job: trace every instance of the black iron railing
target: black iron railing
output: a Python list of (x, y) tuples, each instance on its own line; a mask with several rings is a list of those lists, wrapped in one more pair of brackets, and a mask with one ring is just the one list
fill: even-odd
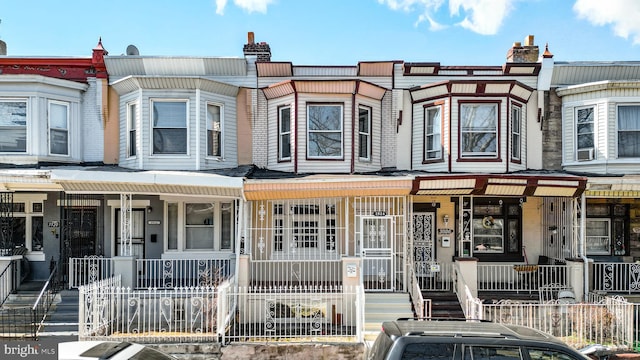
[(18, 260), (12, 260), (2, 271), (0, 274), (0, 306), (2, 306), (9, 296), (14, 291), (17, 286), (18, 268)]

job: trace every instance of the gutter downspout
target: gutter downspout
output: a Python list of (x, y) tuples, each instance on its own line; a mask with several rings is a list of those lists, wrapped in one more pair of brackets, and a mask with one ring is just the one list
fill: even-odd
[(581, 210), (580, 215), (580, 228), (578, 246), (580, 253), (580, 258), (582, 259), (584, 268), (583, 272), (583, 300), (586, 300), (588, 295), (589, 289), (589, 271), (588, 259), (586, 256), (585, 245), (586, 247), (586, 236), (585, 232), (586, 226), (586, 200), (585, 191), (581, 195), (581, 202), (580, 206)]

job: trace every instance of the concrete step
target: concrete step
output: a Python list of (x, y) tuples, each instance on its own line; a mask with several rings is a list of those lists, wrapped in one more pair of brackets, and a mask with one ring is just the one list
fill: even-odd
[(380, 331), (382, 322), (399, 318), (413, 317), (413, 313), (410, 300), (409, 293), (365, 293), (365, 323), (364, 328), (366, 337), (368, 333), (375, 338), (375, 335)]

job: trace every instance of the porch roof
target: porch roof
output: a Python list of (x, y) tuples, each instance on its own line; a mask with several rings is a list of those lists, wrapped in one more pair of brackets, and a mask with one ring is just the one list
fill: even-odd
[(287, 179), (248, 179), (245, 183), (244, 193), (247, 200), (301, 199), (306, 198), (329, 197), (360, 196), (407, 196), (411, 189), (413, 176), (393, 177), (370, 176), (364, 175), (311, 175), (303, 178)]
[(585, 191), (585, 196), (593, 198), (595, 197), (612, 198), (640, 198), (640, 175), (624, 175), (626, 176), (612, 177), (589, 177), (587, 187)]
[(60, 191), (62, 190), (61, 186), (51, 181), (49, 177), (49, 171), (36, 169), (7, 169), (3, 170), (0, 170), (0, 191)]
[(242, 197), (243, 178), (204, 173), (164, 171), (153, 171), (127, 172), (96, 170), (77, 170), (55, 169), (51, 171), (51, 181), (60, 184), (64, 191), (71, 193), (106, 193), (119, 194), (124, 193), (147, 194), (200, 195), (209, 196)]
[(572, 197), (580, 195), (586, 187), (586, 178), (577, 176), (562, 174), (528, 174), (448, 174), (424, 176), (417, 176), (413, 183), (411, 194), (418, 195), (481, 195), (504, 196), (561, 196)]

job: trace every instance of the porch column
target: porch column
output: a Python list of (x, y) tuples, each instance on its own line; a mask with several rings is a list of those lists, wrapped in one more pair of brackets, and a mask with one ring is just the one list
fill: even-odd
[(250, 271), (249, 262), (250, 255), (243, 254), (238, 256), (237, 260), (238, 264), (236, 276), (237, 280), (238, 287), (248, 287), (250, 282), (249, 275)]
[(113, 258), (113, 264), (114, 268), (113, 271), (115, 275), (121, 275), (121, 287), (128, 287), (133, 289), (137, 287), (137, 277), (136, 258), (133, 256), (118, 256)]
[(584, 263), (582, 259), (566, 259), (567, 275), (567, 285), (573, 289), (575, 298), (577, 302), (583, 301), (585, 292), (584, 285), (584, 277), (588, 275), (584, 271)]
[(132, 243), (131, 239), (132, 229), (131, 214), (132, 200), (132, 196), (129, 192), (124, 194), (120, 194), (120, 201), (121, 209), (120, 213), (121, 219), (120, 237), (121, 245), (120, 247), (121, 251), (121, 255), (126, 256), (132, 255)]

